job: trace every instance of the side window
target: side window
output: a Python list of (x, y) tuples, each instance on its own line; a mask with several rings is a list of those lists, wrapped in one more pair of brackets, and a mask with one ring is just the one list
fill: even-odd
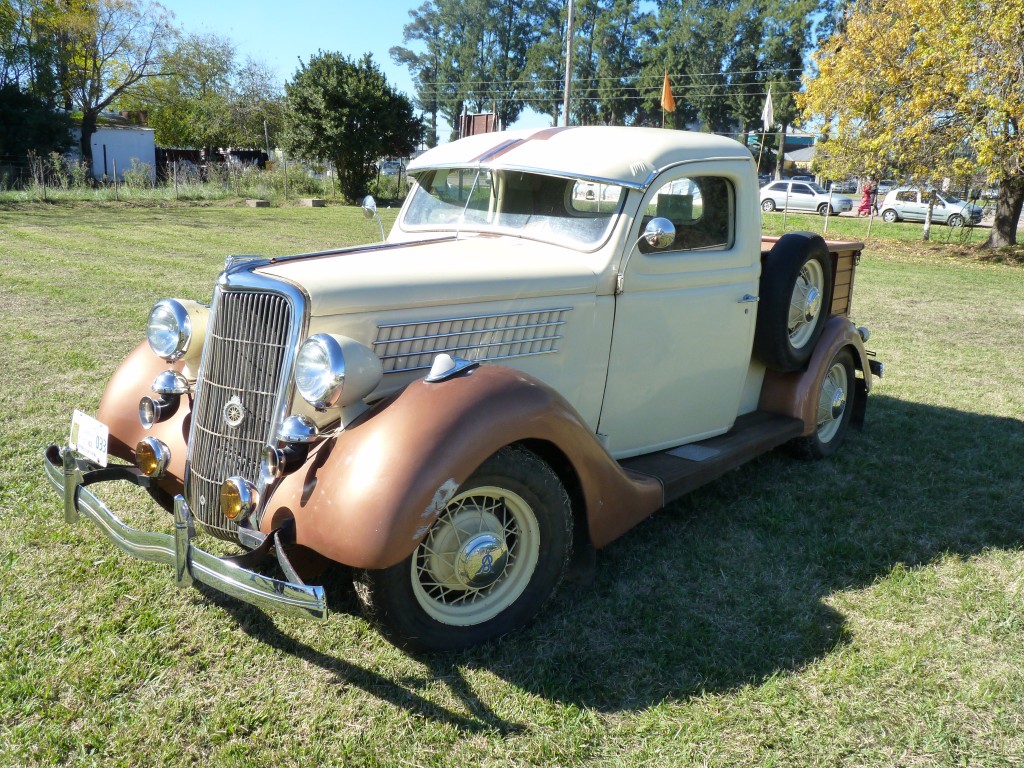
[(800, 194), (809, 195), (813, 194), (811, 189), (805, 185), (801, 184), (793, 184), (791, 190), (791, 194)]
[(731, 183), (725, 178), (709, 176), (680, 177), (663, 184), (649, 201), (641, 225), (641, 230), (654, 217), (666, 218), (672, 222), (676, 230), (675, 242), (665, 248), (655, 250), (642, 239), (638, 248), (642, 253), (669, 252), (691, 250), (729, 248), (733, 243), (734, 197)]
[(788, 189), (788, 182), (777, 182), (768, 187), (772, 191), (782, 192), (785, 193)]
[(897, 193), (896, 198), (898, 202), (917, 203), (917, 190), (905, 190)]

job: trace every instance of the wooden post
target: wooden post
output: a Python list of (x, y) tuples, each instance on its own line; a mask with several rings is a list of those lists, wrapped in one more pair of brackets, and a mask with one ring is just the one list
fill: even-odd
[(179, 161), (175, 160), (172, 167), (173, 180), (174, 184), (175, 200), (178, 200), (178, 182), (177, 178), (178, 162)]
[(287, 161), (286, 157), (283, 157), (284, 181), (284, 188), (285, 200), (288, 201), (288, 170)]
[(119, 190), (117, 174), (116, 159), (112, 159), (113, 171), (115, 194), (115, 201), (119, 201)]

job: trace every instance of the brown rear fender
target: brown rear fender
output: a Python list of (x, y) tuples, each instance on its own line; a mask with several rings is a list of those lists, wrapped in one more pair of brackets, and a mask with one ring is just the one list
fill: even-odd
[(804, 424), (803, 436), (811, 435), (817, 430), (817, 409), (819, 392), (829, 364), (837, 353), (846, 346), (854, 349), (854, 363), (864, 376), (856, 381), (865, 396), (870, 389), (872, 381), (868, 359), (862, 340), (854, 325), (846, 317), (834, 316), (829, 319), (805, 370), (790, 373), (766, 372), (761, 391), (759, 410), (791, 416), (802, 420)]
[(443, 382), (417, 381), (370, 411), (364, 418), (315, 450), (301, 469), (287, 476), (272, 491), (260, 526), (267, 532), (289, 515), (295, 519), (297, 542), (341, 563), (358, 568), (386, 568), (401, 561), (414, 551), (439, 513), (461, 485), (482, 462), (505, 445), (527, 441), (544, 441), (566, 457), (578, 481), (592, 543), (600, 548), (663, 505), (663, 492), (659, 482), (625, 472), (596, 439), (595, 435), (569, 403), (544, 383), (512, 368), (486, 364)]

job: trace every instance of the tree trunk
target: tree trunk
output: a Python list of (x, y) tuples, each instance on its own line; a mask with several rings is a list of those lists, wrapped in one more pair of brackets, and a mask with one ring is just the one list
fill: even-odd
[(995, 248), (1017, 244), (1016, 233), (1024, 202), (1024, 177), (1018, 176), (1000, 180), (994, 220), (990, 235), (984, 247), (989, 248)]
[(81, 139), (80, 144), (82, 159), (85, 165), (90, 181), (95, 179), (94, 173), (93, 156), (91, 142), (92, 137), (96, 132), (98, 116), (96, 112), (87, 111), (83, 113), (81, 128)]
[(929, 198), (923, 230), (923, 241), (930, 241), (930, 234), (933, 216), (934, 204), (934, 198), (933, 196)]

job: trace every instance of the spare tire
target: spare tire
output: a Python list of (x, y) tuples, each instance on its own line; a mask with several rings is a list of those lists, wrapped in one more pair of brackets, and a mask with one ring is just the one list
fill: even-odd
[(832, 261), (822, 236), (807, 232), (794, 232), (783, 235), (766, 256), (760, 283), (760, 297), (754, 343), (754, 353), (768, 368), (782, 372), (799, 371), (806, 366), (828, 318), (832, 292)]

